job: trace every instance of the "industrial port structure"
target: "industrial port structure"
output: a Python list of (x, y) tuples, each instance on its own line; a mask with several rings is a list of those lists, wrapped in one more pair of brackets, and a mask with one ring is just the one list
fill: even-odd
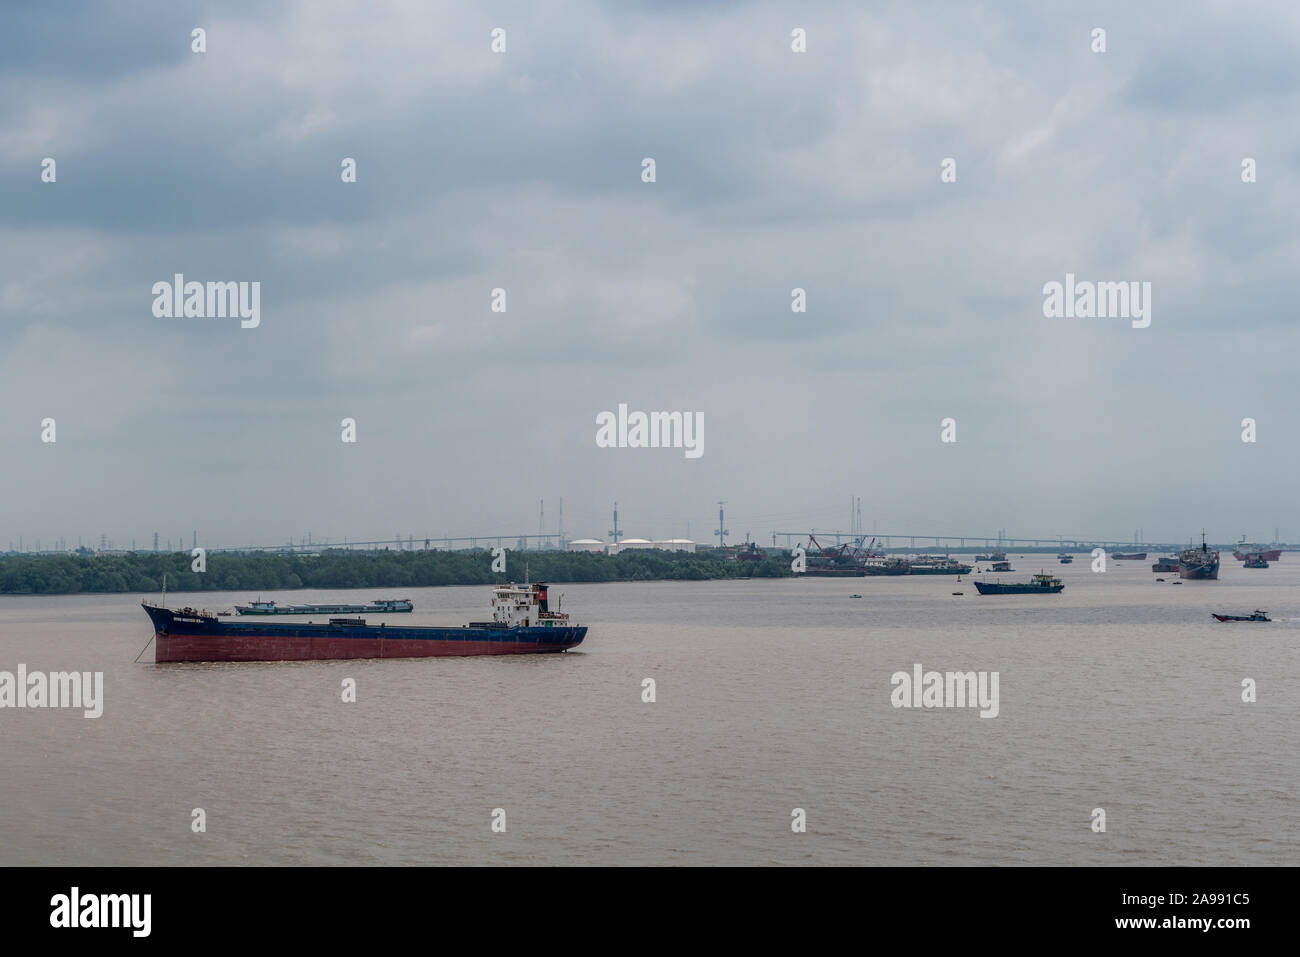
[[(503, 547), (518, 551), (552, 550), (565, 551), (617, 551), (633, 547), (691, 551), (718, 546), (677, 538), (659, 540), (625, 537), (621, 528), (618, 536), (607, 542), (594, 538), (568, 539), (557, 533), (428, 537), (400, 536), (390, 539), (326, 541), (314, 540), (309, 536), (276, 544), (204, 545), (207, 552), (249, 552), (316, 553), (328, 549), (373, 551), (384, 550), (459, 550)], [(969, 551), (1035, 549), (1058, 549), (1082, 553), (1100, 546), (1108, 551), (1133, 550), (1176, 552), (1188, 543), (1160, 543), (1059, 536), (1030, 537), (875, 533), (874, 548), (886, 553), (913, 553), (926, 550)], [(810, 531), (825, 545), (851, 544), (864, 539), (863, 533), (812, 530), (770, 532), (772, 549), (787, 549), (808, 543)], [(94, 549), (74, 549), (83, 553), (116, 554), (151, 550), (119, 546), (106, 540)], [(66, 554), (74, 548), (15, 547), (10, 542), (9, 554)], [(1234, 542), (1212, 543), (1215, 548), (1232, 549)], [(188, 551), (183, 542), (178, 547), (152, 550)], [(1275, 545), (1284, 550), (1292, 550), (1290, 544)]]
[[(718, 527), (711, 533), (717, 537), (717, 546), (691, 541), (687, 522), (687, 536), (661, 539), (629, 538), (621, 526), (618, 502), (613, 503), (613, 526), (607, 533), (609, 541), (565, 536), (563, 503), (560, 499), (558, 529), (546, 532), (544, 502), (539, 501), (539, 532), (522, 534), (421, 537), (410, 534), (389, 539), (314, 541), (311, 534), (279, 544), (226, 545), (205, 543), (206, 552), (251, 552), (316, 553), (325, 549), (370, 550), (461, 550), (500, 547), (516, 550), (605, 551), (614, 554), (626, 548), (660, 548), (679, 551), (726, 547), (727, 530), (722, 500), (718, 502)], [(1143, 541), (1140, 529), (1131, 540), (1115, 540), (1083, 536), (1008, 536), (1003, 529), (995, 536), (955, 534), (864, 532), (860, 499), (852, 500), (850, 531), (799, 530), (770, 532), (771, 548), (788, 550), (807, 543), (813, 534), (823, 544), (837, 546), (848, 543), (861, 546), (869, 540), (878, 552), (914, 553), (919, 550), (984, 551), (991, 549), (1058, 549), (1080, 553), (1098, 547), (1111, 551), (1143, 550), (1172, 552), (1186, 547), (1186, 542), (1162, 543)], [(101, 535), (98, 548), (82, 546), (80, 539), (75, 552), (86, 554), (119, 554), (150, 549), (118, 546)], [(65, 554), (75, 550), (61, 540), (51, 549), (24, 547), (20, 538), (17, 550), (10, 541), (9, 553)], [(182, 535), (173, 549), (169, 539), (165, 551), (187, 551)], [(1278, 542), (1279, 529), (1274, 531), (1274, 547), (1289, 550), (1290, 546)], [(153, 533), (152, 551), (160, 551), (159, 534)], [(191, 535), (192, 547), (198, 547), (199, 537), (196, 530)], [(1232, 548), (1236, 543), (1215, 543), (1214, 548)]]

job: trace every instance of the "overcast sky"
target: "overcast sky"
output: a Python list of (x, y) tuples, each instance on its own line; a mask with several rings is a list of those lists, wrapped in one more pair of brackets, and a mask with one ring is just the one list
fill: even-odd
[[(628, 536), (709, 538), (724, 498), (731, 537), (849, 526), (849, 497), (861, 496), (866, 529), (892, 533), (1093, 537), (1184, 541), (1205, 526), (1213, 539), (1300, 537), (1293, 478), (1300, 460), (1296, 388), (1300, 126), (1300, 6), (1284, 3), (709, 3), (159, 2), (38, 4), (0, 14), (0, 541), (183, 538), (220, 545), (323, 539), (536, 533), (540, 498), (553, 532), (561, 497), (568, 537), (605, 537), (615, 499)], [(1152, 283), (1151, 321), (1045, 318), (1043, 285), (1066, 277)], [(619, 406), (702, 414), (705, 452), (596, 447), (596, 415)], [(154, 317), (152, 286), (178, 273), (188, 280), (261, 282), (261, 321)], [(356, 418), (357, 443), (341, 442), (342, 418)], [(1242, 443), (1242, 418), (1256, 419), (1258, 442)], [(956, 443), (939, 441), (943, 418), (956, 419)], [(192, 28), (205, 28), (207, 53), (191, 52)], [(342, 158), (356, 159), (357, 182), (341, 182)], [(806, 289), (807, 313), (791, 312), (793, 288)], [(1258, 182), (1242, 183), (1243, 158), (1256, 159)], [(806, 29), (807, 53), (791, 51), (793, 28)], [(944, 158), (956, 159), (957, 182), (940, 182)], [(44, 418), (57, 420), (57, 442), (40, 441)], [(507, 312), (489, 309), (495, 287), (507, 290)], [(490, 50), (494, 27), (506, 29), (506, 53)], [(43, 158), (56, 160), (56, 182), (41, 182)], [(642, 182), (644, 157), (656, 160), (656, 182)], [(1106, 53), (1093, 53), (1095, 27), (1106, 29)]]

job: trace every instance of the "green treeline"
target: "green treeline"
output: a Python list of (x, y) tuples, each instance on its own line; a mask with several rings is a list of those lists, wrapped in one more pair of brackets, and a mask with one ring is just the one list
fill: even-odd
[(0, 555), (0, 594), (149, 593), (160, 591), (165, 573), (169, 591), (267, 591), (304, 588), (394, 588), (451, 585), (491, 584), (523, 580), (525, 560), (531, 581), (586, 582), (653, 580), (699, 580), (744, 577), (779, 577), (791, 575), (788, 561), (770, 558), (757, 562), (738, 562), (703, 554), (632, 549), (615, 556), (585, 553), (506, 551), (508, 574), (492, 574), (490, 551), (368, 551), (328, 550), (318, 555), (258, 553), (208, 553), (205, 573), (193, 572), (189, 553), (131, 553), (96, 557), (88, 555)]

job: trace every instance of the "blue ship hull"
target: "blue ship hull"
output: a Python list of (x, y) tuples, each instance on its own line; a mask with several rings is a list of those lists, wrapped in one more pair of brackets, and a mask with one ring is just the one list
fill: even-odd
[(979, 594), (984, 595), (1015, 594), (1052, 594), (1059, 593), (1063, 590), (1064, 584), (1044, 586), (1028, 583), (989, 583), (975, 581), (975, 586)]

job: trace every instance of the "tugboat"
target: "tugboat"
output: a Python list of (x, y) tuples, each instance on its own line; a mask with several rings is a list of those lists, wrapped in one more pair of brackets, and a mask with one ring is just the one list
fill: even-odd
[(493, 589), (492, 619), (459, 627), (370, 625), (362, 618), (330, 618), (327, 624), (220, 621), (217, 616), (191, 608), (171, 609), (145, 602), (141, 604), (153, 623), (156, 641), (154, 662), (267, 661), (484, 655), (563, 652), (582, 643), (588, 627), (570, 623), (568, 615), (549, 609), (547, 585), (543, 583), (499, 586)]
[(1058, 560), (1060, 564), (1071, 564), (1073, 561), (1073, 556), (1067, 553), (1063, 552), (1058, 555)]
[(1179, 578), (1188, 579), (1217, 580), (1220, 565), (1219, 552), (1208, 548), (1203, 530), (1203, 541), (1200, 547), (1190, 547), (1179, 554)]
[(976, 555), (975, 562), (988, 562), (995, 563), (1007, 561), (1007, 555), (1005, 551), (998, 549), (988, 554)]
[(990, 570), (995, 573), (1008, 572), (1012, 572), (1015, 570), (1011, 568), (1009, 561), (1003, 560), (994, 562)]
[(1153, 573), (1166, 573), (1178, 571), (1178, 559), (1174, 556), (1165, 556), (1160, 558), (1152, 565), (1151, 569)]
[(1063, 590), (1064, 586), (1061, 580), (1045, 573), (1041, 572), (1032, 576), (1031, 582), (1011, 583), (994, 582), (994, 583), (975, 581), (975, 585), (980, 595), (1023, 594), (1050, 594), (1059, 593)]
[(1221, 622), (1268, 622), (1273, 620), (1267, 617), (1266, 612), (1257, 609), (1251, 616), (1244, 616), (1222, 615), (1213, 612), (1211, 616)]
[(1269, 563), (1265, 558), (1263, 554), (1252, 554), (1246, 557), (1243, 568), (1257, 569), (1261, 568), (1265, 569), (1269, 568)]

